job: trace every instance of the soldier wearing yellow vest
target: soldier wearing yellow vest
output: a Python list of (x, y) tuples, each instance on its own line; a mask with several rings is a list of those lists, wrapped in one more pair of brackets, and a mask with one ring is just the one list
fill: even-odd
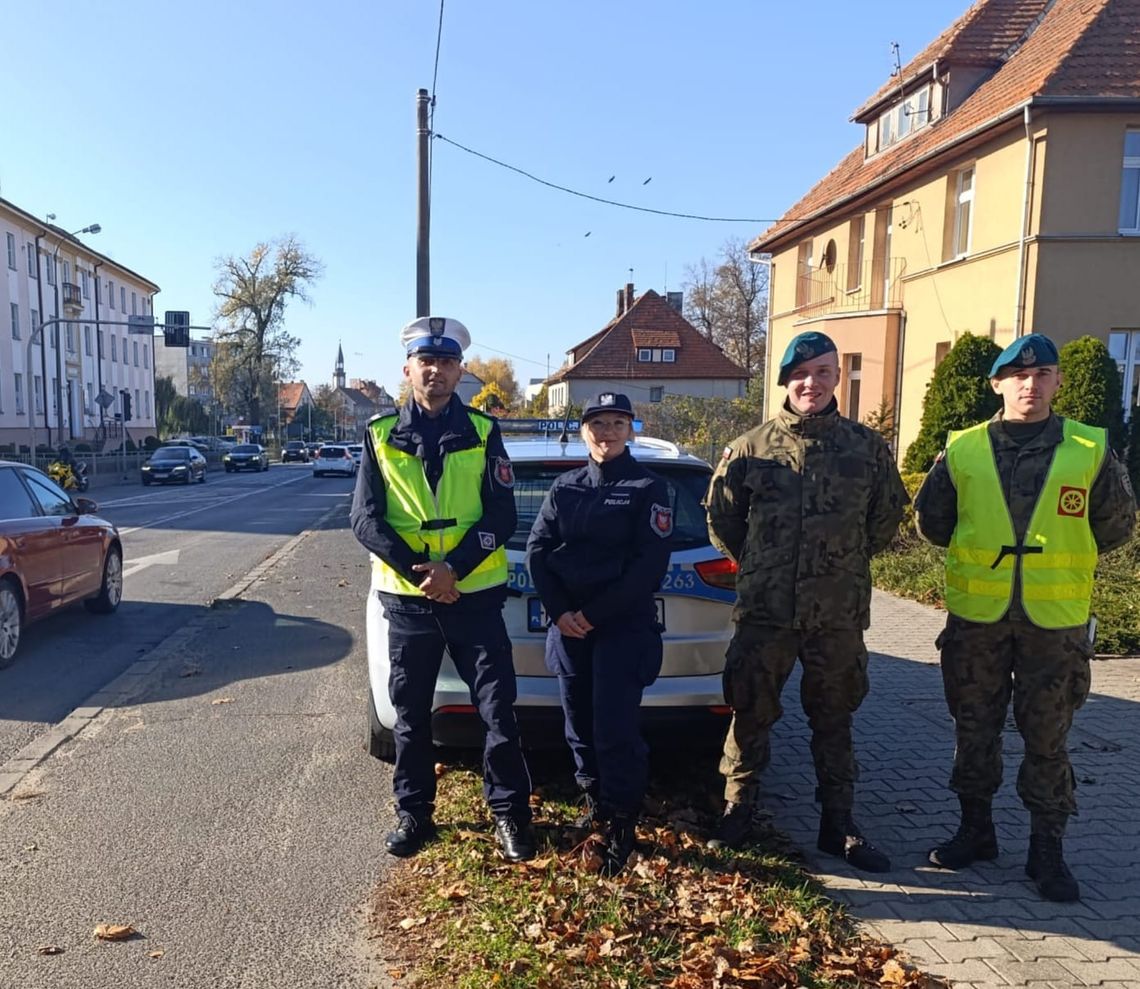
[(1068, 817), (1076, 812), (1073, 773), (1066, 747), (1074, 711), (1084, 703), (1090, 688), (1089, 660), (1093, 654), (1090, 602), (1097, 556), (1127, 542), (1135, 522), (1135, 504), (1125, 470), (1108, 447), (1104, 430), (1054, 415), (1050, 403), (1062, 381), (1055, 344), (1040, 333), (1019, 338), (998, 356), (990, 371), (991, 384), (1004, 406), (992, 420), (949, 435), (946, 449), (928, 475), (914, 503), (919, 532), (934, 544), (947, 547), (945, 585), (948, 622), (939, 640), (945, 696), (956, 727), (956, 748), (950, 786), (959, 795), (962, 817), (956, 834), (929, 853), (931, 863), (951, 870), (998, 856), (990, 803), (1002, 777), (1001, 738), (1010, 698), (1025, 752), (1018, 776), (1017, 792), (1030, 814), (1030, 841), (1026, 872), (1046, 899), (1063, 902), (1080, 899), (1079, 885), (1064, 862), (1062, 842)]
[(393, 782), (398, 822), (384, 843), (391, 855), (411, 856), (437, 834), (433, 818), (436, 787), (430, 706), (445, 648), (468, 688), (485, 727), (484, 792), (494, 817), (496, 835), (508, 861), (533, 858), (535, 846), (529, 805), (530, 779), (521, 750), (515, 713), (516, 685), (511, 646), (502, 617), (507, 575), (505, 545), (517, 526), (513, 471), (495, 419), (463, 404), (454, 393), (463, 372), (462, 353), (471, 340), (465, 327), (454, 319), (426, 316), (405, 326), (401, 338), (408, 351), (403, 373), (412, 388), (409, 400), (394, 414), (374, 418), (369, 424), (351, 514), (354, 534), (372, 555), (374, 592), (379, 594), (387, 620), (390, 663), (389, 695), (397, 714)]

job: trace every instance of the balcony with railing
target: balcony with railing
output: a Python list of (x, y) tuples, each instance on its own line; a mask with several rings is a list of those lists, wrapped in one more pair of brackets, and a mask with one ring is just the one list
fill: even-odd
[(68, 282), (64, 282), (61, 287), (62, 293), (62, 300), (64, 307), (72, 310), (81, 311), (83, 307), (83, 300), (80, 286)]
[(830, 269), (823, 267), (798, 276), (796, 287), (796, 309), (811, 317), (839, 313), (869, 312), (903, 308), (903, 286), (902, 279), (906, 266), (905, 258), (888, 258), (868, 261), (858, 265), (833, 265)]

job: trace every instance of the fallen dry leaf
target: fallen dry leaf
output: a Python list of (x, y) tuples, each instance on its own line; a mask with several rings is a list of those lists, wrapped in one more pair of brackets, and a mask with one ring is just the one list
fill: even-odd
[(387, 975), (394, 980), (399, 980), (403, 978), (405, 973), (400, 969), (393, 968), (387, 970)]
[(897, 961), (893, 959), (888, 959), (883, 965), (879, 981), (882, 985), (895, 986), (901, 986), (906, 984), (907, 978), (907, 973), (903, 966)]
[(163, 957), (165, 953), (164, 949), (159, 949), (148, 952), (148, 957), (155, 959), (159, 959)]
[(58, 955), (64, 952), (64, 948), (54, 945), (44, 945), (38, 947), (36, 950), (37, 954), (48, 956), (53, 955)]
[(460, 901), (466, 898), (470, 895), (470, 889), (466, 883), (460, 882), (452, 885), (444, 889), (441, 894), (444, 899), (451, 901)]
[(96, 939), (108, 941), (121, 941), (128, 940), (137, 933), (131, 925), (100, 923), (95, 927), (93, 935)]
[(400, 921), (398, 925), (402, 930), (408, 930), (413, 927), (420, 926), (426, 923), (427, 919), (426, 917), (420, 917), (418, 918), (405, 918)]
[(221, 698), (217, 698), (211, 701), (211, 705), (216, 705), (232, 703), (233, 701), (233, 697), (225, 697)]

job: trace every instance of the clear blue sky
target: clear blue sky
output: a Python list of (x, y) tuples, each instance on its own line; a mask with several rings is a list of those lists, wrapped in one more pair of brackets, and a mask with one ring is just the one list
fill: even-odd
[[(0, 124), (0, 195), (39, 217), (53, 211), (64, 228), (102, 224), (92, 246), (161, 285), (155, 310), (189, 309), (196, 325), (211, 321), (215, 259), (291, 233), (325, 264), (325, 275), (312, 288), (313, 305), (292, 304), (286, 325), (300, 339), (301, 374), (312, 387), (330, 380), (338, 341), (342, 340), (348, 373), (397, 388), (403, 359), (397, 332), (415, 313), (415, 91), (431, 87), (439, 7), (437, 0), (196, 1), (110, 0), (100, 4), (6, 3), (3, 19), (6, 96)], [(890, 75), (892, 40), (901, 44), (903, 64), (967, 8), (968, 0), (827, 0), (806, 4), (759, 0), (572, 0), (445, 0), (434, 124), (438, 133), (561, 185), (651, 208), (719, 216), (777, 218), (862, 138), (848, 116)], [(604, 326), (631, 268), (637, 289), (679, 289), (686, 265), (715, 255), (727, 237), (752, 238), (766, 225), (666, 220), (556, 193), (436, 140), (432, 208), (432, 311), (465, 321), (474, 339), (470, 354), (512, 357), (520, 384), (560, 365), (565, 349)]]

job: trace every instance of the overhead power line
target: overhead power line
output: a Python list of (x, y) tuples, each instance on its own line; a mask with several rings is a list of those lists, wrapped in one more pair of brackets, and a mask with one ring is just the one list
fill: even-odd
[(737, 223), (774, 223), (783, 220), (800, 219), (796, 217), (767, 218), (719, 217), (655, 209), (621, 202), (596, 196), (566, 187), (543, 179), (521, 168), (502, 161), (463, 145), (438, 133), (433, 132), (432, 137), (451, 145), (467, 153), (525, 177), (541, 185), (575, 196), (603, 204), (630, 210), (668, 217), (714, 222)]

